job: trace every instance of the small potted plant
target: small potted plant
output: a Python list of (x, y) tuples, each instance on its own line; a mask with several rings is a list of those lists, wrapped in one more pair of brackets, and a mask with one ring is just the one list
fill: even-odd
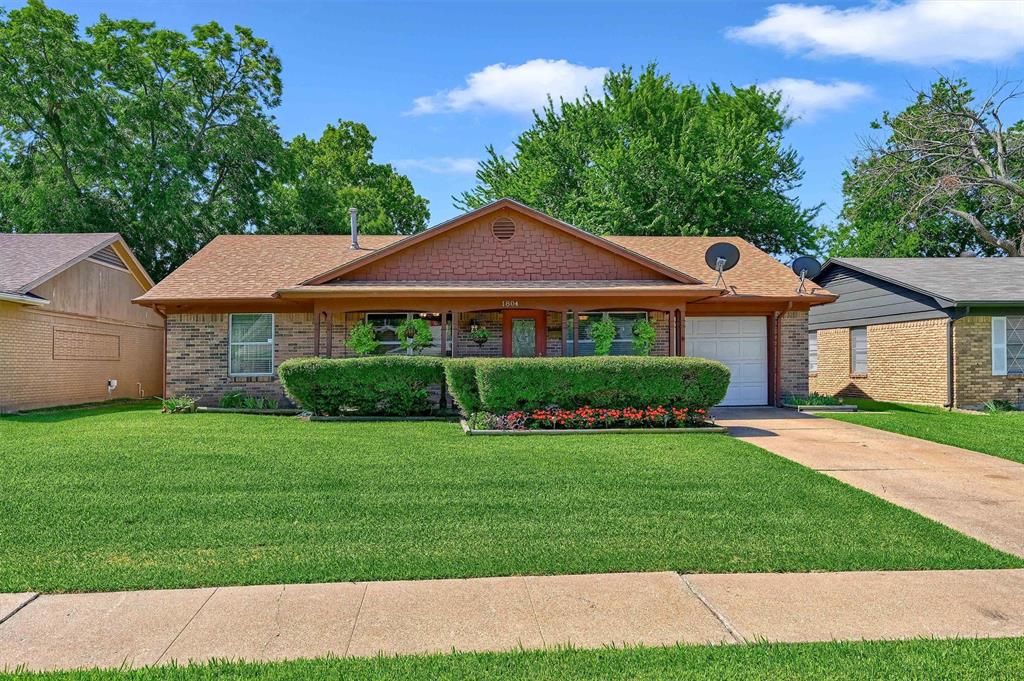
[(638, 320), (632, 325), (633, 341), (633, 350), (636, 355), (646, 356), (650, 354), (656, 338), (656, 330), (650, 323), (644, 320)]
[(377, 341), (375, 332), (372, 326), (367, 323), (360, 323), (353, 327), (346, 342), (346, 346), (351, 350), (361, 355), (369, 355), (376, 354), (380, 348), (380, 343)]
[(486, 327), (481, 326), (474, 322), (470, 326), (470, 331), (469, 336), (470, 340), (480, 346), (484, 345), (489, 340), (490, 335), (486, 328)]
[(418, 354), (424, 349), (433, 344), (434, 339), (430, 327), (424, 319), (418, 317), (414, 317), (404, 322), (397, 327), (396, 332), (401, 347), (405, 350)]
[(605, 319), (597, 321), (591, 324), (589, 328), (589, 336), (594, 342), (594, 354), (598, 356), (605, 356), (610, 354), (612, 349), (612, 344), (617, 334), (617, 330), (614, 323), (610, 320)]

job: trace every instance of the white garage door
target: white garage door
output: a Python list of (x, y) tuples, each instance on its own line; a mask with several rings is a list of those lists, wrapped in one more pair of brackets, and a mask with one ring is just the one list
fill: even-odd
[(686, 317), (685, 343), (686, 355), (714, 359), (726, 364), (732, 372), (731, 382), (722, 405), (765, 405), (768, 401), (768, 368), (767, 317)]

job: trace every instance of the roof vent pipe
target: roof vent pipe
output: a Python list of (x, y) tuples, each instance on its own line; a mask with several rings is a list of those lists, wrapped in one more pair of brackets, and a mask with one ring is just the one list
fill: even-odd
[(357, 210), (354, 206), (349, 208), (351, 228), (351, 244), (350, 248), (353, 250), (359, 250), (358, 235)]

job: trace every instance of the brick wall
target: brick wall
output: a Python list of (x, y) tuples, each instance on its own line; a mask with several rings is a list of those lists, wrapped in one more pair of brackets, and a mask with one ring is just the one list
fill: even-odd
[(947, 399), (946, 352), (946, 319), (929, 320), (868, 326), (868, 372), (866, 376), (850, 376), (850, 334), (847, 328), (818, 330), (818, 373), (810, 376), (810, 390), (819, 393), (852, 397), (864, 397), (877, 400), (939, 405), (943, 405)]
[[(120, 322), (54, 312), (48, 309), (0, 302), (0, 413), (113, 399), (158, 396), (161, 390), (163, 329), (149, 324), (125, 321)], [(117, 389), (107, 392), (107, 379), (117, 379)]]
[(781, 396), (806, 396), (808, 392), (808, 344), (807, 340), (808, 312), (787, 312), (781, 316), (779, 337), (780, 349), (780, 388)]
[[(190, 395), (205, 405), (216, 405), (221, 395), (229, 391), (239, 390), (251, 395), (277, 398), (283, 406), (289, 404), (276, 374), (277, 367), (284, 361), (293, 357), (309, 356), (313, 354), (313, 314), (275, 314), (274, 376), (264, 377), (230, 377), (228, 365), (228, 314), (184, 314), (167, 316), (167, 394), (171, 396)], [(345, 320), (334, 320), (334, 348), (340, 351), (344, 346)]]
[(977, 407), (992, 399), (1006, 400), (1024, 406), (1024, 376), (992, 376), (991, 316), (970, 316), (954, 321), (955, 400), (958, 407)]
[[(479, 218), (453, 230), (408, 248), (402, 252), (344, 275), (344, 279), (366, 280), (451, 281), (538, 280), (620, 280), (667, 279), (664, 275), (528, 217), (516, 211), (503, 210)], [(511, 218), (517, 226), (514, 236), (507, 240), (496, 239), (491, 232), (491, 223), (500, 218)]]

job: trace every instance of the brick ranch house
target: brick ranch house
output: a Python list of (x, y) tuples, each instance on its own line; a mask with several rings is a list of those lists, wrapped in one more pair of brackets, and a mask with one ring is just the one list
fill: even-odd
[(837, 301), (810, 311), (809, 340), (810, 389), (817, 392), (890, 401), (973, 408), (995, 399), (1006, 400), (1024, 407), (1024, 258), (841, 258), (827, 261), (817, 281), (839, 296)]
[(162, 393), (163, 320), (155, 311), (132, 305), (132, 299), (144, 293), (154, 284), (121, 237), (113, 233), (66, 234), (0, 233), (0, 413), (120, 398), (151, 397)]
[[(742, 239), (701, 237), (598, 237), (506, 198), (409, 237), (359, 235), (357, 248), (348, 236), (239, 235), (218, 237), (135, 302), (166, 315), (166, 393), (172, 395), (187, 394), (209, 404), (231, 390), (284, 398), (275, 370), (285, 359), (303, 356), (350, 357), (345, 341), (352, 327), (365, 321), (373, 325), (387, 352), (400, 352), (394, 329), (412, 314), (427, 320), (436, 341), (424, 354), (452, 356), (568, 356), (594, 354), (587, 330), (592, 321), (606, 316), (620, 327), (612, 353), (630, 354), (634, 320), (647, 318), (658, 334), (652, 355), (698, 355), (721, 360), (732, 368), (733, 378), (725, 404), (740, 405), (772, 404), (783, 395), (807, 392), (807, 318), (810, 307), (835, 298), (820, 288), (797, 294), (798, 278), (785, 266)], [(742, 254), (738, 265), (725, 274), (725, 285), (715, 285), (717, 273), (705, 264), (705, 250), (719, 240), (735, 244)], [(485, 343), (473, 342), (471, 332), (482, 327), (490, 333)]]

